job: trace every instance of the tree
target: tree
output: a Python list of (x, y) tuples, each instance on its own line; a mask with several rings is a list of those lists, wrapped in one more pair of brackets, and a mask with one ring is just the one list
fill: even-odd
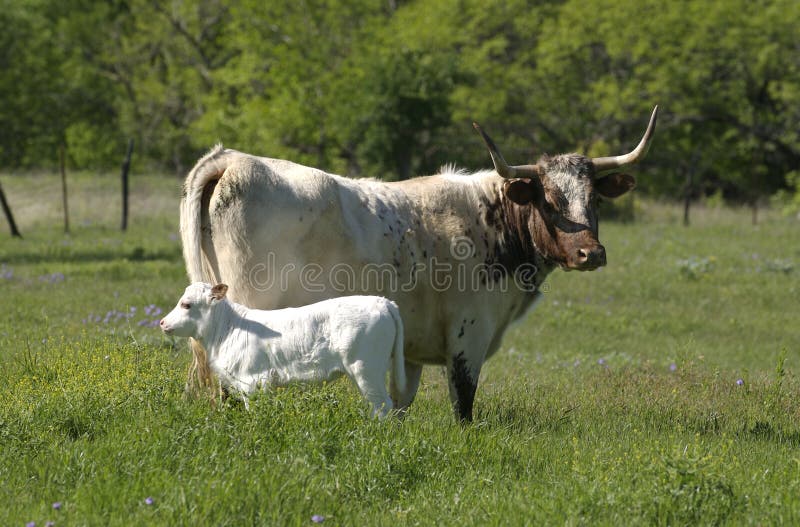
[(0, 120), (0, 158), (6, 166), (47, 165), (54, 160), (58, 144), (66, 144), (72, 164), (97, 167), (117, 163), (129, 138), (136, 138), (140, 160), (182, 173), (202, 152), (218, 141), (241, 150), (288, 159), (334, 172), (396, 178), (431, 172), (446, 161), (473, 168), (488, 166), (485, 150), (470, 124), (478, 120), (502, 144), (505, 155), (516, 164), (534, 160), (541, 154), (575, 151), (604, 156), (633, 147), (654, 104), (662, 106), (657, 136), (639, 181), (642, 192), (688, 200), (712, 192), (751, 206), (788, 184), (785, 176), (800, 164), (800, 38), (800, 4), (793, 1), (700, 0), (666, 3), (653, 0), (432, 0), (425, 2), (374, 2), (367, 0), (300, 0), (296, 2), (197, 0), (163, 3), (146, 0), (114, 0), (99, 3), (86, 0), (5, 0), (0, 18), (6, 29), (0, 37)]

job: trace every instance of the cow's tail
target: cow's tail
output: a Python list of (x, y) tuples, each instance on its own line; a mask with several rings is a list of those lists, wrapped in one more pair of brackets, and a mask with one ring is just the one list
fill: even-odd
[[(207, 282), (213, 285), (221, 281), (216, 268), (216, 255), (204, 253), (202, 226), (202, 210), (204, 195), (209, 185), (219, 180), (227, 167), (226, 153), (221, 144), (217, 145), (197, 163), (187, 176), (183, 188), (183, 194), (180, 207), (180, 231), (183, 248), (183, 252), (187, 273), (191, 282)], [(190, 367), (186, 389), (187, 394), (213, 393), (214, 379), (208, 363), (206, 351), (201, 343), (190, 338), (190, 345), (193, 355), (193, 362)], [(205, 249), (213, 252), (213, 246), (206, 242)]]
[(225, 151), (221, 145), (217, 145), (210, 152), (200, 159), (187, 176), (183, 186), (183, 193), (180, 209), (180, 231), (186, 268), (191, 282), (205, 282), (213, 284), (217, 284), (220, 278), (216, 269), (216, 259), (210, 243), (204, 244), (202, 228), (202, 209), (204, 198), (209, 199), (204, 194), (214, 188), (210, 184), (215, 184), (222, 176), (229, 163), (229, 152)]
[(392, 358), (393, 362), (392, 369), (392, 373), (396, 389), (400, 392), (405, 392), (406, 388), (406, 380), (404, 350), (404, 329), (398, 306), (393, 301), (388, 301), (388, 309), (395, 323), (395, 336), (392, 353)]
[(185, 390), (186, 395), (192, 397), (196, 396), (201, 397), (207, 397), (211, 400), (212, 404), (216, 404), (218, 393), (216, 388), (222, 389), (218, 381), (211, 370), (206, 350), (202, 343), (192, 338), (188, 338), (193, 357), (192, 363), (189, 368)]

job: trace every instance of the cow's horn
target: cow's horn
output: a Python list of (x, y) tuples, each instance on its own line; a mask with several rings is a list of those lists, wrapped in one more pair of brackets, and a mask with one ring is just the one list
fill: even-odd
[(478, 123), (473, 122), (474, 128), (478, 131), (487, 147), (493, 162), (495, 169), (500, 176), (504, 178), (532, 178), (540, 175), (539, 167), (535, 165), (509, 166), (506, 162), (493, 141), (482, 129)]
[(653, 111), (646, 131), (640, 142), (634, 150), (626, 154), (617, 156), (595, 158), (591, 159), (597, 174), (610, 171), (620, 168), (625, 165), (631, 164), (643, 159), (649, 149), (651, 141), (655, 128), (658, 110), (657, 104)]

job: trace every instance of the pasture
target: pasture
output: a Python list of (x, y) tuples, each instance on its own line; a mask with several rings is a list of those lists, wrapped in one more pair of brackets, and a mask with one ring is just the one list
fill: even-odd
[(9, 239), (3, 222), (0, 246), (0, 525), (114, 525), (311, 525), (457, 525), (800, 524), (800, 322), (800, 233), (797, 222), (766, 212), (754, 227), (746, 210), (696, 209), (691, 228), (680, 226), (680, 210), (670, 205), (638, 202), (636, 223), (601, 222), (600, 237), (608, 251), (609, 266), (595, 273), (552, 273), (544, 300), (532, 314), (508, 333), (500, 351), (483, 368), (472, 425), (455, 423), (440, 368), (426, 368), (418, 395), (404, 423), (368, 420), (368, 409), (353, 386), (344, 380), (319, 388), (289, 387), (252, 399), (250, 413), (235, 403), (214, 409), (205, 401), (182, 396), (190, 351), (183, 340), (164, 337), (152, 323), (171, 308), (187, 284), (177, 234), (180, 179), (133, 175), (129, 232), (119, 233), (118, 181), (115, 176), (70, 175), (72, 235), (61, 233), (59, 179), (49, 176), (3, 177), (24, 240)]

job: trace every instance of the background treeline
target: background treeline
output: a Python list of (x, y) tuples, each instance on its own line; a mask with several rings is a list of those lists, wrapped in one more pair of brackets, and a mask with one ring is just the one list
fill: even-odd
[(561, 2), (509, 0), (296, 0), (290, 1), (0, 0), (0, 162), (4, 168), (55, 166), (59, 144), (65, 144), (72, 167), (99, 169), (119, 165), (128, 139), (136, 139), (138, 168), (184, 172), (214, 142), (269, 157), (283, 157), (338, 173), (398, 179), (432, 172), (447, 161), (470, 168), (489, 167), (488, 157), (470, 123), (477, 120), (494, 136), (510, 163), (525, 163), (545, 152), (579, 151), (593, 155), (615, 154), (634, 146), (655, 103), (663, 108), (658, 131), (640, 187), (654, 195), (683, 197), (689, 180), (694, 195), (718, 193), (731, 201), (750, 203), (783, 189), (791, 192), (800, 168), (800, 1), (706, 0), (665, 2), (661, 0), (570, 0)]

